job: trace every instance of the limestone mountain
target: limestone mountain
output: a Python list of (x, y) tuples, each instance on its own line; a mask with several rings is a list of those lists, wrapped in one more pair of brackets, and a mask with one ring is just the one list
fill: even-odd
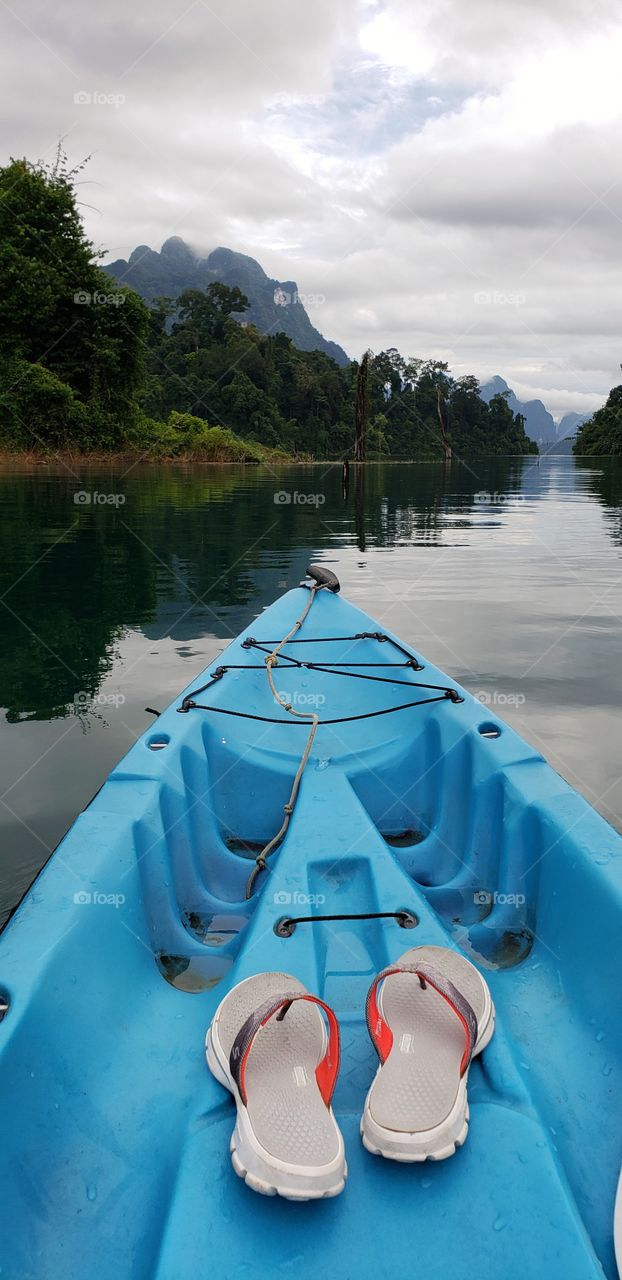
[(349, 364), (349, 358), (339, 345), (328, 340), (314, 327), (299, 295), (297, 283), (293, 280), (279, 281), (268, 276), (258, 262), (251, 257), (222, 247), (215, 249), (205, 257), (199, 256), (178, 236), (166, 240), (159, 253), (144, 245), (136, 247), (127, 261), (120, 259), (106, 265), (103, 269), (119, 283), (131, 287), (149, 303), (160, 296), (175, 299), (187, 288), (205, 289), (212, 281), (239, 288), (249, 299), (249, 309), (239, 318), (242, 322), (253, 323), (263, 334), (284, 332), (301, 351), (321, 350), (342, 366)]
[(580, 427), (593, 416), (589, 413), (579, 413), (572, 411), (564, 415), (558, 424), (557, 429), (558, 440), (561, 440), (574, 435)]
[(525, 402), (519, 401), (514, 392), (503, 378), (497, 375), (481, 386), (480, 390), (482, 398), (488, 403), (496, 395), (502, 393), (509, 393), (507, 397), (508, 403), (513, 412), (521, 414), (525, 421), (525, 432), (530, 439), (534, 440), (540, 445), (547, 445), (557, 440), (556, 426), (553, 417), (546, 409), (542, 401), (536, 399)]

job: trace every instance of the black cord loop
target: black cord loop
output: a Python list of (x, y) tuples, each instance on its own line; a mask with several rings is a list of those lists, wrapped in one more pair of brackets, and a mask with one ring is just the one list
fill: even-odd
[(334, 922), (339, 921), (385, 919), (395, 919), (400, 928), (409, 929), (417, 927), (419, 923), (419, 919), (413, 912), (403, 909), (391, 912), (349, 913), (294, 917), (282, 917), (274, 926), (274, 931), (277, 936), (284, 938), (291, 937), (298, 925), (309, 923), (313, 924), (324, 921)]

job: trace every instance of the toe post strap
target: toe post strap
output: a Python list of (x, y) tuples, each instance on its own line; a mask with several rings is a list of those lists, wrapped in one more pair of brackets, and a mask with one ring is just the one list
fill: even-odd
[(276, 1021), (283, 1021), (291, 1005), (298, 1000), (318, 1005), (325, 1013), (328, 1024), (328, 1040), (325, 1054), (314, 1071), (320, 1093), (327, 1107), (330, 1105), (338, 1074), (340, 1057), (340, 1043), (339, 1026), (333, 1010), (317, 997), (309, 993), (297, 992), (285, 992), (267, 1001), (249, 1016), (239, 1031), (232, 1046), (229, 1061), (230, 1071), (244, 1106), (248, 1105), (245, 1078), (246, 1065), (256, 1036), (276, 1014)]
[(437, 970), (423, 963), (415, 965), (401, 964), (399, 962), (379, 972), (369, 990), (366, 1005), (366, 1016), (369, 1033), (381, 1063), (385, 1063), (393, 1046), (393, 1034), (389, 1025), (383, 1018), (378, 1005), (378, 989), (385, 980), (393, 975), (407, 973), (417, 977), (421, 988), (431, 987), (442, 997), (461, 1023), (465, 1034), (465, 1047), (460, 1066), (461, 1077), (469, 1066), (478, 1036), (478, 1024), (476, 1016), (470, 1004), (447, 977)]

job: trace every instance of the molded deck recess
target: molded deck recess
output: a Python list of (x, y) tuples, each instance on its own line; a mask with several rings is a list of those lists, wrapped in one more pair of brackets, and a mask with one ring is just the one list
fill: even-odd
[(478, 726), (478, 731), (481, 736), (492, 739), (496, 739), (500, 737), (502, 732), (501, 726), (498, 725), (492, 722), (484, 722)]
[(149, 738), (147, 744), (150, 750), (156, 751), (164, 749), (170, 742), (169, 736), (165, 734), (158, 735), (155, 735)]
[(2, 1021), (8, 1012), (10, 1007), (10, 1000), (8, 994), (4, 991), (0, 989), (0, 1022)]

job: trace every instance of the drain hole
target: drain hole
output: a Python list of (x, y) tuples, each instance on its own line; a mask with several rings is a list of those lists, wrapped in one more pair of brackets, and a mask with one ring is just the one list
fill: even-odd
[(502, 730), (500, 726), (492, 722), (485, 722), (478, 726), (478, 731), (481, 736), (491, 739), (496, 739), (500, 737)]
[(201, 956), (185, 956), (160, 953), (155, 958), (160, 974), (176, 989), (191, 993), (198, 993), (214, 987), (227, 973), (233, 962), (231, 957)]
[(161, 734), (150, 737), (147, 744), (150, 750), (157, 751), (164, 749), (169, 744), (170, 740), (169, 736), (165, 734)]
[(223, 946), (240, 933), (248, 923), (248, 917), (244, 915), (225, 914), (215, 915), (211, 913), (205, 914), (199, 911), (187, 911), (182, 914), (182, 922), (185, 928), (199, 941), (205, 945), (214, 948)]
[(407, 829), (401, 832), (393, 834), (387, 833), (381, 833), (382, 837), (390, 847), (399, 848), (405, 848), (417, 845), (423, 841), (426, 837), (426, 833), (415, 829)]

